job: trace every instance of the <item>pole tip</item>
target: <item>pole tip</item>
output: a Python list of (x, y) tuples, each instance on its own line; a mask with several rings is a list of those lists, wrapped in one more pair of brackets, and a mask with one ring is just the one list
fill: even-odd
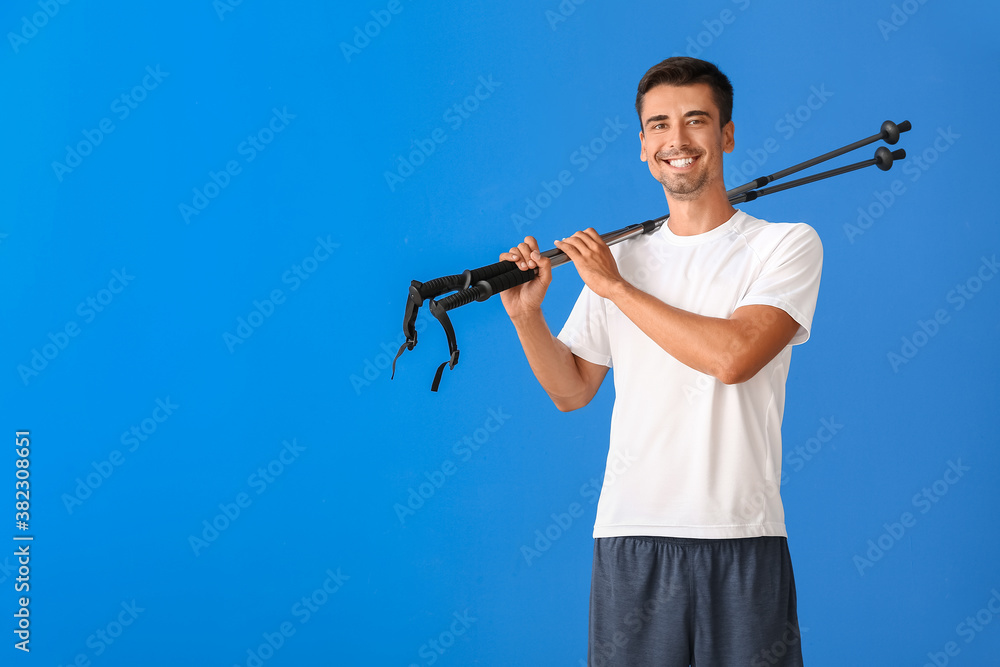
[(875, 158), (875, 164), (880, 170), (887, 171), (891, 168), (894, 161), (905, 158), (905, 152), (902, 148), (895, 151), (891, 151), (887, 148), (883, 146), (876, 149)]
[(881, 126), (882, 139), (887, 143), (891, 145), (896, 144), (902, 132), (908, 131), (912, 128), (910, 121), (904, 121), (897, 125), (897, 124), (887, 119)]

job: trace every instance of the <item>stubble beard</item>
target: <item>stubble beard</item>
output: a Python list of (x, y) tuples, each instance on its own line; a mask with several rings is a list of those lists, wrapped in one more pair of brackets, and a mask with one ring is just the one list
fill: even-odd
[[(710, 165), (698, 164), (701, 168), (697, 173), (685, 174), (672, 174), (668, 172), (669, 167), (661, 167), (656, 179), (663, 186), (665, 193), (678, 201), (690, 201), (699, 198), (708, 188), (712, 181), (712, 172)], [(671, 159), (676, 156), (665, 154), (657, 154), (654, 159)], [(706, 152), (697, 153), (699, 163), (707, 158)]]
[(708, 174), (703, 172), (692, 180), (683, 177), (676, 179), (662, 173), (657, 180), (661, 183), (666, 193), (672, 196), (672, 198), (678, 201), (689, 201), (697, 199), (705, 190), (710, 180)]

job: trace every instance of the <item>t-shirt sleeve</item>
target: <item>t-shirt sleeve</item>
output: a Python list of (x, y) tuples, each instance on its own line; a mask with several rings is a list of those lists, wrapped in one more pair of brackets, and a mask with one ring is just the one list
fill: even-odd
[(561, 341), (577, 356), (592, 363), (612, 367), (612, 359), (604, 299), (592, 292), (589, 287), (584, 286), (566, 322), (557, 337)]
[(766, 259), (760, 272), (736, 307), (751, 305), (769, 305), (785, 310), (800, 326), (789, 344), (796, 345), (808, 341), (818, 295), (822, 268), (823, 250), (819, 235), (808, 224), (800, 223), (792, 226), (792, 230), (785, 235)]

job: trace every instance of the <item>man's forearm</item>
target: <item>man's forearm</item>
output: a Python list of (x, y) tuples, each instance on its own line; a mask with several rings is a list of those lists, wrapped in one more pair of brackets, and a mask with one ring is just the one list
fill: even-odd
[(576, 409), (589, 402), (592, 394), (580, 371), (573, 354), (566, 345), (552, 334), (540, 309), (512, 319), (526, 357), (534, 374), (557, 408), (564, 411)]
[[(727, 384), (742, 382), (751, 378), (786, 345), (797, 328), (797, 324), (786, 314), (767, 306), (758, 307), (762, 314), (755, 319), (716, 318), (692, 313), (669, 305), (623, 281), (608, 296), (627, 317), (666, 352), (689, 367), (712, 376)], [(775, 326), (778, 317), (786, 320)]]

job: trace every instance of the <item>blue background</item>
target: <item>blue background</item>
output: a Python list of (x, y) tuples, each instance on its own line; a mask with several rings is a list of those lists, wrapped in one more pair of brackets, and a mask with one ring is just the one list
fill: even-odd
[[(995, 203), (998, 85), (997, 6), (972, 2), (636, 2), (372, 3), (264, 2), (93, 3), (17, 0), (1, 9), (4, 149), (0, 230), (3, 326), (0, 397), (4, 430), (31, 430), (31, 655), (15, 650), (14, 447), (0, 459), (0, 493), (10, 536), (0, 558), (2, 664), (93, 665), (577, 665), (585, 663), (595, 485), (603, 474), (613, 390), (609, 381), (589, 407), (564, 415), (553, 408), (531, 375), (499, 299), (453, 312), (463, 359), (433, 395), (428, 386), (448, 348), (433, 321), (388, 381), (409, 283), (486, 264), (528, 232), (544, 245), (587, 226), (607, 231), (665, 213), (662, 191), (638, 157), (635, 85), (649, 66), (673, 54), (714, 60), (734, 82), (737, 147), (725, 166), (730, 187), (878, 132), (882, 120), (911, 120), (915, 128), (898, 143), (912, 156), (886, 174), (871, 168), (744, 205), (755, 217), (812, 224), (825, 242), (824, 275), (810, 342), (794, 351), (784, 423), (783, 496), (808, 665), (1000, 665), (1000, 572), (998, 408), (1000, 283), (992, 264), (1000, 247)], [(561, 326), (582, 284), (572, 268), (561, 268), (545, 303), (550, 326)], [(578, 152), (616, 120), (627, 127), (590, 160)], [(573, 179), (555, 198), (538, 197), (565, 169)], [(575, 502), (583, 511), (569, 526), (556, 524)], [(836, 164), (870, 158), (875, 146), (841, 159)], [(823, 420), (841, 425), (830, 439)]]

